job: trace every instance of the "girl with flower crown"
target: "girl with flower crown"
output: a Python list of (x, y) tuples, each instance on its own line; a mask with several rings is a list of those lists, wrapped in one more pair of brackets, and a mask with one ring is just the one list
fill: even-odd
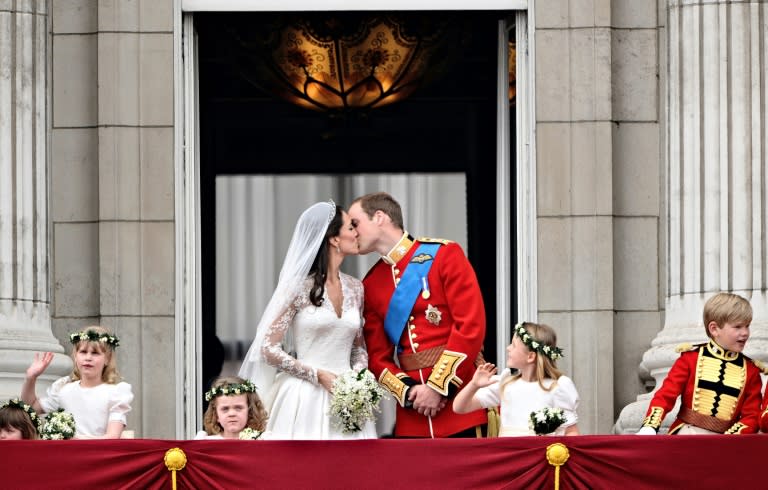
[(543, 418), (553, 410), (564, 418), (564, 422), (554, 430), (553, 435), (578, 435), (577, 412), (579, 397), (574, 383), (556, 367), (556, 360), (562, 357), (562, 350), (556, 346), (556, 332), (547, 325), (525, 322), (514, 327), (512, 342), (507, 348), (507, 370), (498, 376), (496, 367), (489, 362), (479, 366), (470, 382), (455, 398), (452, 408), (458, 413), (466, 413), (475, 410), (500, 406), (501, 425), (498, 436), (525, 436), (540, 433), (532, 422), (537, 416)]
[(0, 406), (0, 440), (21, 440), (38, 439), (38, 433), (40, 420), (33, 408), (29, 404), (17, 399), (12, 399)]
[(261, 400), (256, 392), (256, 386), (251, 382), (235, 376), (217, 378), (212, 384), (211, 389), (205, 394), (205, 398), (209, 403), (204, 416), (204, 430), (195, 435), (195, 439), (266, 439), (265, 429), (268, 416)]
[(27, 370), (21, 394), (22, 399), (38, 412), (49, 413), (61, 409), (72, 414), (75, 421), (76, 431), (75, 438), (88, 439), (108, 439), (121, 437), (126, 425), (126, 415), (131, 409), (130, 405), (134, 397), (130, 384), (121, 381), (117, 369), (115, 349), (119, 344), (118, 338), (105, 328), (98, 326), (90, 326), (79, 332), (70, 334), (70, 340), (73, 345), (71, 356), (74, 362), (74, 368), (72, 374), (59, 379), (47, 390), (46, 396), (38, 398), (35, 392), (36, 379), (47, 369), (53, 359), (53, 354), (49, 352), (35, 354), (35, 358)]

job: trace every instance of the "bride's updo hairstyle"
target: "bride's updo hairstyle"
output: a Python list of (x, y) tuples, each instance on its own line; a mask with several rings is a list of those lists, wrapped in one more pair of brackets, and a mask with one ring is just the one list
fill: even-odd
[(323, 301), (324, 287), (327, 276), (329, 257), (329, 239), (339, 235), (343, 223), (342, 219), (343, 211), (341, 207), (335, 205), (335, 214), (331, 220), (326, 231), (324, 238), (320, 245), (318, 251), (310, 268), (309, 275), (313, 280), (313, 284), (310, 290), (309, 295), (310, 302), (316, 306), (320, 306)]

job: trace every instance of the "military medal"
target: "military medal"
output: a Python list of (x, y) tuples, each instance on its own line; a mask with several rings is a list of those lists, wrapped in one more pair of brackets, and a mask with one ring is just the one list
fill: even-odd
[(430, 294), (429, 286), (427, 282), (426, 277), (421, 277), (422, 283), (422, 291), (421, 295), (424, 300), (429, 299), (431, 295)]
[(429, 304), (425, 312), (426, 320), (434, 325), (439, 325), (442, 316), (442, 312), (437, 308), (430, 304)]

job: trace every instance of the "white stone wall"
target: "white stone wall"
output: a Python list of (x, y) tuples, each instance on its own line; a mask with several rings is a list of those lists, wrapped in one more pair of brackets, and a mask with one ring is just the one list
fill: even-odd
[[(660, 89), (664, 51), (663, 0), (532, 0), (535, 26), (535, 49), (539, 319), (554, 326), (568, 354), (561, 366), (576, 382), (582, 396), (581, 427), (585, 433), (609, 433), (617, 412), (645, 388), (638, 372), (641, 355), (661, 326), (663, 313), (664, 237), (662, 156), (664, 99)], [(62, 342), (69, 331), (95, 321), (114, 328), (124, 341), (119, 353), (122, 375), (136, 387), (136, 402), (128, 423), (142, 437), (172, 437), (176, 402), (171, 395), (177, 376), (174, 365), (173, 78), (173, 0), (55, 0), (52, 9), (52, 130), (51, 157), (53, 332)]]
[(135, 399), (128, 426), (140, 437), (174, 438), (175, 407), (174, 318), (173, 81), (173, 0), (55, 0), (52, 9), (52, 110), (51, 187), (53, 240), (53, 331), (63, 343), (67, 333), (87, 324), (99, 323), (114, 329), (122, 341), (117, 355), (122, 376), (134, 386)]
[(626, 0), (609, 2), (539, 0), (535, 2), (536, 95), (539, 255), (538, 267), (540, 320), (555, 327), (568, 355), (560, 365), (575, 381), (581, 395), (580, 426), (584, 433), (608, 433), (619, 410), (645, 388), (637, 372), (643, 351), (661, 326), (661, 269), (660, 130), (661, 98), (659, 93), (658, 64), (660, 26), (656, 0)]
[(614, 347), (614, 417), (625, 406), (636, 399), (637, 394), (645, 392), (650, 377), (639, 369), (643, 353), (663, 324), (665, 289), (665, 241), (666, 219), (664, 212), (664, 130), (665, 112), (664, 79), (666, 75), (664, 57), (666, 52), (665, 29), (665, 0), (623, 0), (614, 2), (612, 15), (614, 30), (613, 51), (614, 122), (613, 131), (614, 198), (614, 296), (615, 300)]
[(71, 361), (51, 331), (49, 282), (48, 159), (48, 18), (48, 3), (44, 0), (11, 1), (1, 0), (0, 5), (0, 402), (19, 396), (25, 371), (37, 351), (50, 351), (56, 353), (46, 373), (38, 378), (37, 389), (42, 393), (56, 379), (71, 371)]

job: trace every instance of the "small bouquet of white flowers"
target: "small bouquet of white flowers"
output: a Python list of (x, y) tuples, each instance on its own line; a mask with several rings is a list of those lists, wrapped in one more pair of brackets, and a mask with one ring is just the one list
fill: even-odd
[(75, 420), (71, 413), (67, 412), (62, 409), (46, 414), (46, 417), (40, 432), (41, 438), (47, 440), (63, 440), (72, 439), (75, 434)]
[(376, 412), (380, 411), (379, 402), (386, 394), (373, 375), (368, 369), (364, 368), (358, 372), (354, 371), (349, 371), (340, 375), (334, 380), (332, 397), (330, 407), (330, 414), (333, 424), (343, 432), (348, 433), (360, 431), (366, 422), (374, 420)]
[(238, 438), (241, 440), (255, 440), (261, 437), (262, 433), (263, 432), (247, 427), (240, 431)]
[(529, 419), (529, 427), (537, 435), (545, 435), (553, 432), (566, 421), (565, 416), (562, 409), (556, 408), (545, 407), (537, 411), (531, 412)]

